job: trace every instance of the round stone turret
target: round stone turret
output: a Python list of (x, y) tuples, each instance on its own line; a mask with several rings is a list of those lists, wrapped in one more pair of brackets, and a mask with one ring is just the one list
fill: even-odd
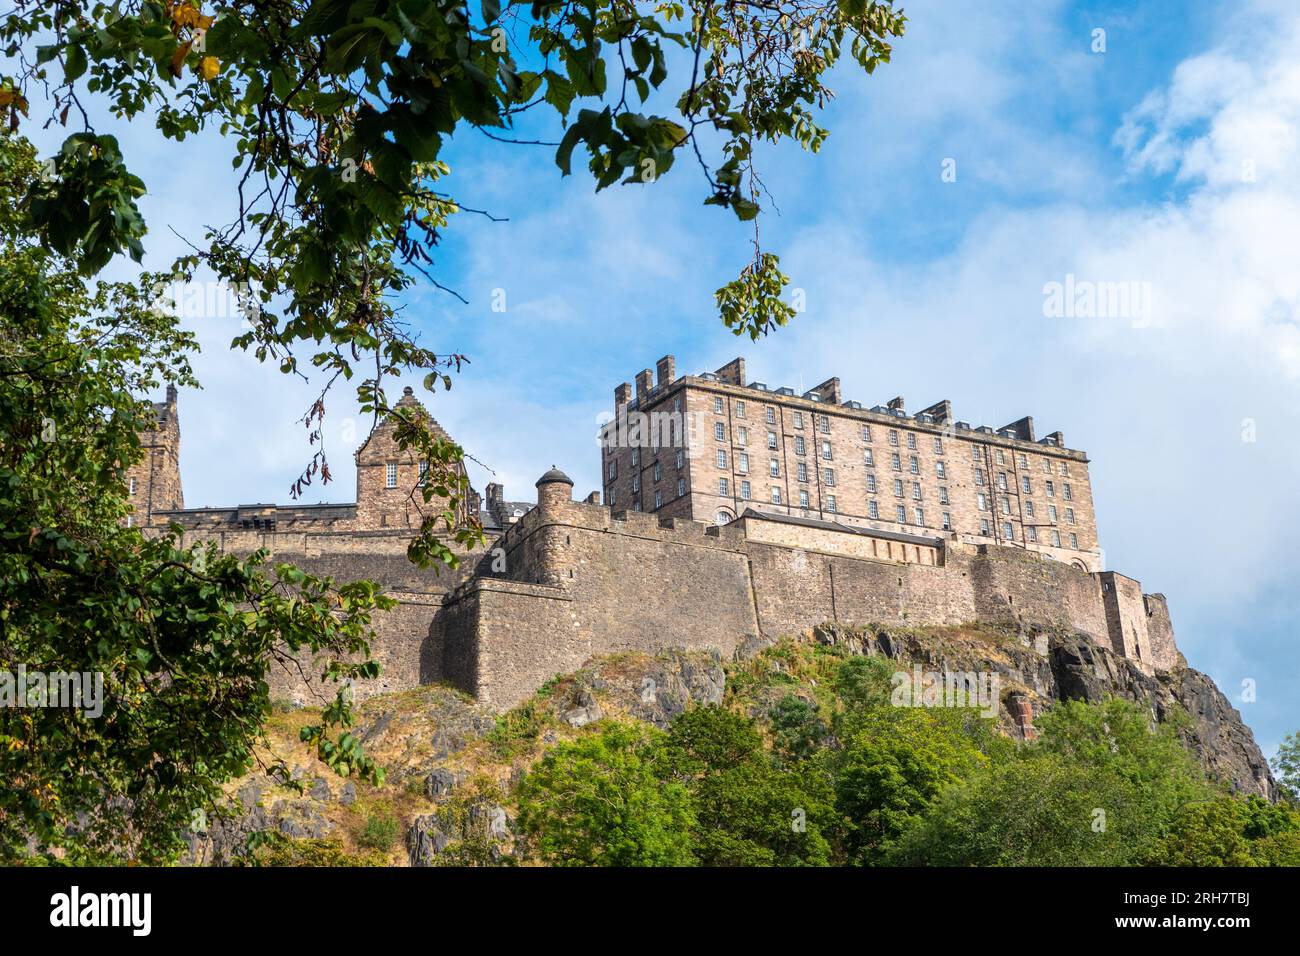
[(553, 466), (535, 483), (538, 490), (538, 507), (544, 511), (551, 505), (572, 502), (573, 481), (563, 472)]

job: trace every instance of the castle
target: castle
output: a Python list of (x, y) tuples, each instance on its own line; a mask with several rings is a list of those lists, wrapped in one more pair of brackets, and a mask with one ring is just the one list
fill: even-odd
[[(658, 363), (659, 381), (652, 386), (649, 371), (615, 390), (615, 413), (603, 430), (601, 458), (604, 491), (575, 502), (572, 481), (554, 466), (537, 480), (537, 504), (506, 501), (500, 484), (470, 498), (488, 533), (487, 547), (465, 552), (458, 569), (421, 570), (406, 560), (406, 546), (418, 523), (420, 465), (395, 444), (392, 421), (381, 421), (358, 450), (356, 503), (185, 509), (179, 474), (179, 421), (174, 390), (156, 407), (157, 427), (144, 437), (145, 458), (128, 472), (134, 518), (149, 533), (175, 523), (186, 542), (213, 541), (224, 551), (246, 553), (261, 548), (314, 574), (378, 581), (399, 605), (377, 617), (372, 650), (383, 671), (359, 696), (449, 681), (494, 708), (507, 708), (596, 654), (680, 647), (730, 654), (826, 623), (994, 624), (1027, 633), (1055, 628), (1085, 635), (1153, 674), (1182, 664), (1164, 596), (1144, 593), (1138, 581), (1101, 567), (1086, 454), (1065, 448), (1060, 432), (1036, 441), (1029, 417), (997, 430), (954, 421), (946, 400), (908, 417), (901, 398), (869, 410), (842, 398), (836, 378), (804, 394), (745, 384), (741, 358), (712, 374), (676, 377), (671, 355)], [(293, 671), (270, 675), (274, 695), (310, 704), (323, 693)], [(399, 404), (426, 413), (408, 387)]]

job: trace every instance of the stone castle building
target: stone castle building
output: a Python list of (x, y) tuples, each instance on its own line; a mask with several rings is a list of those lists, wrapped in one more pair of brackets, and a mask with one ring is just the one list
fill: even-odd
[[(465, 552), (457, 569), (421, 570), (406, 560), (406, 546), (420, 521), (419, 464), (396, 446), (393, 421), (381, 421), (357, 452), (357, 499), (351, 504), (185, 508), (179, 479), (179, 422), (174, 391), (157, 407), (158, 427), (145, 437), (146, 458), (129, 471), (136, 519), (150, 533), (173, 524), (183, 528), (183, 542), (209, 541), (234, 554), (265, 548), (278, 560), (339, 580), (375, 579), (399, 604), (376, 618), (372, 650), (383, 671), (359, 696), (448, 680), (498, 709), (520, 702), (553, 676), (577, 669), (594, 654), (682, 647), (731, 654), (824, 624), (993, 624), (1029, 636), (1054, 629), (1078, 633), (1153, 674), (1181, 664), (1165, 599), (1123, 575), (1101, 569), (1085, 454), (1065, 448), (1059, 433), (1037, 441), (1029, 418), (997, 431), (954, 423), (946, 401), (908, 418), (900, 400), (868, 411), (842, 399), (835, 379), (802, 396), (743, 382), (743, 360), (710, 375), (676, 377), (668, 356), (652, 389), (648, 371), (637, 377), (637, 395), (620, 385), (601, 452), (607, 504), (598, 492), (575, 502), (572, 481), (554, 466), (537, 481), (537, 503), (509, 501), (498, 483), (470, 501), (487, 531), (487, 547)], [(302, 682), (296, 671), (270, 675), (275, 696), (310, 703), (332, 693)], [(654, 434), (636, 427), (636, 411), (689, 411), (680, 429)], [(408, 388), (398, 404), (428, 415)], [(897, 497), (907, 512), (881, 517)]]
[(802, 393), (747, 381), (742, 357), (711, 373), (676, 377), (673, 355), (657, 362), (657, 378), (648, 368), (614, 390), (614, 415), (605, 429), (603, 467), (605, 500), (610, 506), (724, 524), (749, 509), (760, 514), (814, 518), (843, 525), (919, 535), (953, 536), (967, 543), (1023, 548), (1094, 572), (1102, 569), (1086, 453), (1066, 447), (1061, 431), (1038, 439), (1031, 416), (996, 429), (955, 420), (948, 399), (909, 415), (901, 396), (871, 408), (843, 397), (838, 377)]

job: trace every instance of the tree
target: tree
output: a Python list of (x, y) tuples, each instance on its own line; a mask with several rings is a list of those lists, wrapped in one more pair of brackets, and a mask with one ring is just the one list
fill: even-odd
[[(330, 384), (374, 363), (356, 388), (363, 410), (404, 420), (400, 440), (432, 464), (427, 514), (409, 553), (420, 563), (458, 560), (444, 539), (480, 540), (475, 518), (459, 521), (457, 507), (469, 488), (454, 466), (463, 453), (389, 405), (382, 385), (389, 377), (411, 369), (426, 372), (425, 387), (448, 386), (464, 356), (439, 354), (418, 344), (394, 313), (392, 298), (422, 275), (431, 281), (432, 252), (453, 214), (468, 211), (437, 186), (449, 171), (441, 159), (444, 142), (457, 132), (477, 130), (492, 139), (518, 143), (517, 125), (554, 135), (555, 163), (566, 176), (580, 146), (598, 190), (619, 183), (649, 185), (669, 173), (681, 153), (695, 157), (707, 185), (705, 200), (755, 224), (753, 258), (717, 295), (720, 314), (732, 331), (756, 338), (792, 316), (777, 258), (760, 247), (757, 225), (764, 189), (754, 158), (757, 144), (792, 140), (815, 152), (827, 136), (814, 114), (832, 93), (824, 79), (844, 48), (868, 74), (891, 57), (890, 39), (902, 35), (906, 18), (889, 3), (872, 0), (694, 0), (688, 4), (607, 0), (460, 3), (401, 0), (17, 0), (0, 21), (0, 36), (15, 72), (0, 78), (0, 104), (14, 126), (27, 114), (31, 87), (52, 89), (54, 121), (80, 124), (32, 187), (25, 207), (30, 227), (50, 246), (93, 274), (119, 252), (141, 259), (146, 226), (135, 202), (147, 186), (131, 172), (116, 140), (94, 130), (83, 102), (96, 97), (123, 121), (151, 120), (161, 137), (179, 142), (209, 127), (221, 129), (240, 177), (237, 221), (208, 227), (194, 254), (176, 262), (176, 273), (187, 278), (201, 262), (248, 299), (252, 328), (235, 342), (290, 374), (314, 366), (327, 378), (321, 397), (303, 416), (318, 432)], [(318, 450), (300, 480), (328, 476), (328, 464)]]
[(835, 816), (829, 778), (810, 762), (774, 767), (755, 721), (715, 705), (688, 710), (675, 719), (659, 749), (660, 774), (668, 780), (683, 783), (691, 793), (694, 813), (693, 847), (700, 864), (712, 866), (759, 866), (828, 865), (831, 861), (831, 843), (826, 834), (835, 828)]
[(1288, 807), (1271, 805), (1256, 796), (1245, 798), (1225, 796), (1216, 799), (1189, 804), (1181, 809), (1167, 832), (1145, 861), (1149, 866), (1296, 866), (1300, 861), (1300, 814)]
[(1281, 796), (1293, 803), (1300, 803), (1300, 732), (1285, 736), (1272, 763)]
[[(71, 263), (26, 239), (16, 200), (39, 173), (30, 144), (0, 133), (0, 696), (0, 776), (0, 861), (35, 854), (87, 862), (169, 860), (181, 849), (183, 833), (217, 808), (223, 783), (251, 769), (269, 704), (267, 669), (300, 649), (323, 653), (335, 680), (373, 675), (366, 638), (372, 611), (392, 605), (369, 583), (338, 586), (283, 565), (268, 568), (264, 552), (243, 561), (205, 546), (181, 548), (172, 534), (150, 539), (126, 525), (125, 468), (140, 458), (139, 434), (153, 408), (132, 398), (165, 382), (189, 384), (192, 338), (151, 307), (147, 285), (85, 284)], [(351, 714), (341, 696), (304, 732), (322, 758), (341, 773), (362, 772), (377, 781), (381, 776), (348, 732), (331, 738), (327, 726), (347, 727)], [(80, 698), (71, 695), (70, 675), (78, 675)]]
[(661, 781), (654, 771), (655, 745), (660, 733), (650, 728), (609, 722), (600, 724), (597, 732), (554, 746), (520, 784), (517, 792), (519, 813), (517, 820), (529, 854), (547, 864), (573, 866), (683, 866), (695, 863), (691, 848), (690, 830), (694, 823), (689, 795), (683, 784)]

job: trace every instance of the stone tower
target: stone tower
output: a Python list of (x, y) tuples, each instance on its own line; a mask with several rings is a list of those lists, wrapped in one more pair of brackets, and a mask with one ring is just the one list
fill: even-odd
[(535, 535), (532, 543), (534, 564), (537, 569), (538, 583), (558, 585), (572, 577), (572, 567), (568, 555), (569, 535), (562, 525), (555, 522), (562, 517), (563, 509), (572, 503), (573, 480), (553, 465), (536, 483), (538, 501), (537, 510), (542, 517), (542, 523)]
[(141, 434), (142, 459), (127, 469), (128, 495), (134, 511), (128, 519), (128, 525), (145, 526), (152, 524), (154, 513), (184, 509), (184, 501), (179, 465), (180, 435), (176, 387), (168, 385), (165, 402), (153, 404), (154, 426)]

